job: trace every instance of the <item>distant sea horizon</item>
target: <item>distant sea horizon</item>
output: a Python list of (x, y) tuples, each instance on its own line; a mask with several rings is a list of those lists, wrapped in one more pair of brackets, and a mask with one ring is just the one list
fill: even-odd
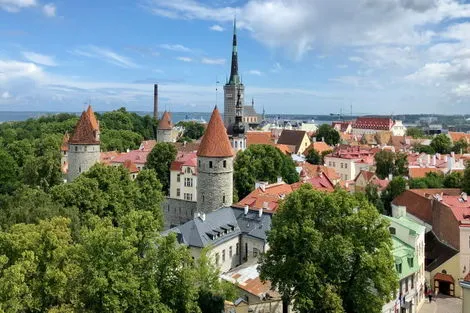
[[(24, 121), (31, 118), (36, 118), (63, 113), (75, 114), (78, 116), (81, 112), (64, 112), (42, 111), (0, 111), (0, 123), (7, 122)], [(303, 121), (305, 122), (314, 120), (315, 123), (328, 122), (338, 118), (336, 117), (330, 117), (326, 115), (286, 114), (266, 114), (266, 119), (274, 119), (279, 118), (282, 120), (290, 120)], [(172, 119), (174, 123), (184, 120), (198, 120), (208, 122), (210, 118), (211, 112), (172, 112)], [(154, 112), (138, 111), (129, 111), (134, 112), (140, 115), (152, 115)], [(97, 111), (97, 113), (104, 113), (109, 111)], [(164, 112), (159, 112), (160, 117)], [(321, 121), (316, 119), (321, 116)]]

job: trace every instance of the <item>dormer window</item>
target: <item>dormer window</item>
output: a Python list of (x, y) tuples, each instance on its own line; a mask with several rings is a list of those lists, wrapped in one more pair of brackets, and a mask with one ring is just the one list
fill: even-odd
[(394, 227), (390, 227), (389, 230), (391, 235), (395, 235), (396, 233), (396, 229)]

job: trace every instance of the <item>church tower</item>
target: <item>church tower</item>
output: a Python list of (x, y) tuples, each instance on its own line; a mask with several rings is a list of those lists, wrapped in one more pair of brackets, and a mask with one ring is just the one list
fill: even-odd
[(237, 43), (236, 24), (236, 20), (234, 20), (233, 39), (232, 49), (231, 68), (230, 77), (228, 81), (224, 87), (224, 124), (230, 134), (231, 132), (231, 128), (235, 122), (237, 101), (240, 100), (241, 104), (241, 114), (243, 117), (244, 90), (244, 86), (241, 81), (239, 76), (238, 69), (238, 56)]
[(95, 164), (100, 161), (100, 135), (99, 124), (90, 105), (87, 110), (83, 112), (75, 128), (72, 136), (67, 143), (69, 144), (68, 151), (68, 164), (67, 181), (71, 182), (82, 173), (85, 172)]
[(246, 150), (246, 143), (245, 126), (243, 122), (243, 118), (242, 114), (243, 110), (243, 107), (241, 103), (241, 97), (239, 89), (237, 96), (237, 100), (235, 108), (235, 121), (232, 127), (231, 135), (230, 139), (232, 147), (236, 152)]
[(224, 206), (230, 206), (233, 202), (233, 152), (221, 117), (217, 107), (215, 107), (200, 145), (197, 154), (198, 161), (197, 168), (198, 173), (197, 194), (197, 211), (201, 213), (207, 213), (218, 209)]

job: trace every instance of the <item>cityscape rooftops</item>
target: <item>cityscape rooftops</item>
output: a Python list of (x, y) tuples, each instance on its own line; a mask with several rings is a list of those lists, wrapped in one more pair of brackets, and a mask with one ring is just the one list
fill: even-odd
[(115, 159), (112, 159), (111, 163), (123, 163), (127, 160), (131, 161), (135, 164), (142, 164), (142, 165), (146, 164), (147, 158), (150, 151), (133, 150), (131, 151), (126, 153), (122, 153), (114, 158)]
[(358, 117), (353, 123), (353, 128), (360, 129), (384, 130), (390, 130), (395, 122), (393, 120), (389, 118), (379, 117)]

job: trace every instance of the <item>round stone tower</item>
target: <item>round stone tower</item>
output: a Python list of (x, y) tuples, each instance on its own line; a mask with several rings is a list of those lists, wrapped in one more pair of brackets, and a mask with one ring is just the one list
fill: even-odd
[(165, 111), (160, 121), (159, 122), (157, 132), (157, 142), (175, 142), (176, 140), (175, 136), (173, 136), (173, 125), (171, 120), (171, 116), (169, 112)]
[(198, 212), (207, 213), (218, 209), (224, 206), (230, 206), (233, 202), (233, 158), (234, 154), (229, 141), (224, 123), (216, 106), (215, 107), (200, 145), (197, 153), (198, 161), (197, 167), (198, 171), (197, 198), (197, 208)]
[(100, 137), (99, 124), (90, 105), (87, 110), (83, 112), (76, 126), (73, 134), (68, 143), (68, 164), (67, 181), (71, 182), (82, 173), (86, 171), (100, 161)]

